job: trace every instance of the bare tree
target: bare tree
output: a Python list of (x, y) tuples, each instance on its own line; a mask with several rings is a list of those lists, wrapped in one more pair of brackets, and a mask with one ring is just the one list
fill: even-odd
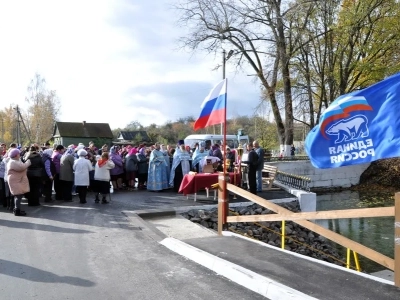
[[(175, 7), (181, 12), (180, 24), (189, 28), (189, 34), (181, 39), (183, 46), (195, 50), (204, 50), (210, 53), (219, 51), (223, 45), (228, 44), (236, 48), (236, 57), (235, 61), (239, 67), (251, 66), (260, 80), (270, 103), (276, 124), (279, 138), (281, 145), (290, 145), (293, 141), (293, 113), (289, 67), (290, 55), (287, 48), (286, 27), (284, 23), (284, 13), (281, 1), (249, 0), (250, 1), (238, 0), (227, 1), (221, 0), (186, 0)], [(278, 80), (283, 81), (284, 109), (284, 118), (282, 117), (276, 93)]]
[(42, 78), (40, 74), (36, 73), (29, 86), (28, 87), (28, 97), (25, 98), (29, 105), (27, 112), (27, 126), (31, 136), (37, 143), (41, 143), (50, 139), (53, 134), (54, 125), (60, 110), (60, 103), (55, 90), (46, 90), (46, 82), (44, 78)]

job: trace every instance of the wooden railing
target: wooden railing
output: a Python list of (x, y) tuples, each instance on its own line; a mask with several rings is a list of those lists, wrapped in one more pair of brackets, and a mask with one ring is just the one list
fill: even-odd
[[(391, 270), (395, 273), (394, 279), (396, 287), (400, 287), (400, 193), (395, 193), (395, 206), (390, 207), (355, 209), (327, 211), (313, 212), (294, 213), (284, 208), (227, 182), (223, 174), (219, 175), (218, 192), (218, 232), (221, 236), (223, 228), (227, 228), (228, 222), (249, 222), (272, 221), (281, 221), (285, 220), (294, 222), (329, 239), (370, 259)], [(384, 217), (387, 216), (395, 216), (395, 259), (386, 256), (374, 250), (314, 223), (307, 220), (322, 219), (329, 219), (371, 217)], [(228, 191), (247, 199), (264, 207), (276, 213), (272, 215), (257, 215), (235, 216), (228, 216), (229, 203), (228, 202)]]

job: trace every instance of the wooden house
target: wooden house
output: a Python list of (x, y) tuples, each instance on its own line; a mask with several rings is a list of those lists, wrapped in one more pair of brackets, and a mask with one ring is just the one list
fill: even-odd
[(82, 142), (86, 146), (88, 146), (89, 142), (93, 141), (97, 147), (101, 147), (104, 144), (111, 144), (113, 139), (113, 134), (110, 127), (108, 123), (88, 123), (85, 121), (81, 122), (56, 122), (55, 124), (53, 136), (54, 144), (67, 146), (71, 144), (77, 145)]

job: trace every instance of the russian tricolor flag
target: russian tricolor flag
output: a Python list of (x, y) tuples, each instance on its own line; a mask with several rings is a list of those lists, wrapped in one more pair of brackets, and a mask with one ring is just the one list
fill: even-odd
[(196, 121), (194, 125), (194, 130), (201, 129), (213, 125), (223, 123), (225, 122), (226, 112), (227, 88), (227, 79), (224, 79), (212, 89), (208, 95), (204, 100), (201, 106), (202, 110), (199, 117)]

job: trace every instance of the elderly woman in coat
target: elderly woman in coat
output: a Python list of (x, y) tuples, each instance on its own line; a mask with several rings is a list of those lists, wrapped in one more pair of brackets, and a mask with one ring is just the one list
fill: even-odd
[(89, 160), (85, 158), (87, 154), (86, 150), (82, 149), (77, 152), (79, 158), (75, 161), (73, 167), (75, 174), (74, 183), (75, 181), (76, 190), (79, 194), (80, 203), (82, 204), (86, 203), (87, 187), (89, 186), (90, 182), (89, 176), (89, 172), (93, 170), (93, 168), (92, 164)]
[(116, 167), (112, 160), (109, 159), (109, 152), (103, 152), (102, 155), (97, 157), (97, 161), (95, 167), (95, 172), (94, 176), (95, 182), (95, 193), (96, 191), (95, 203), (99, 203), (99, 194), (103, 195), (102, 196), (102, 204), (107, 204), (106, 195), (110, 194), (110, 170)]
[(62, 190), (62, 196), (64, 201), (68, 202), (72, 202), (72, 191), (74, 180), (74, 173), (73, 167), (75, 159), (74, 156), (74, 150), (73, 145), (69, 145), (67, 149), (63, 154), (60, 161), (60, 182)]
[(31, 165), (31, 161), (28, 159), (25, 163), (20, 160), (20, 152), (18, 149), (14, 149), (9, 152), (10, 159), (7, 164), (7, 180), (10, 190), (11, 194), (14, 195), (14, 202), (15, 206), (13, 211), (15, 216), (23, 216), (27, 214), (23, 211), (21, 211), (21, 201), (24, 194), (30, 192), (29, 186), (29, 182), (27, 176), (27, 168)]
[(53, 180), (56, 173), (55, 166), (51, 158), (53, 151), (52, 149), (45, 149), (42, 154), (42, 157), (41, 157), (44, 168), (43, 169), (42, 180), (43, 184), (42, 189), (42, 193), (45, 197), (45, 202), (51, 202), (53, 201), (51, 197), (52, 195), (52, 190)]
[(31, 146), (28, 151), (22, 159), (24, 161), (30, 160), (31, 164), (27, 170), (27, 175), (29, 183), (30, 188), (30, 192), (25, 195), (28, 200), (28, 206), (38, 206), (40, 205), (39, 201), (42, 183), (43, 167), (43, 163), (42, 158), (35, 146)]
[(121, 156), (118, 152), (118, 148), (117, 146), (113, 146), (110, 148), (110, 152), (109, 156), (110, 160), (112, 160), (115, 166), (114, 168), (110, 170), (111, 180), (113, 186), (114, 192), (119, 191), (117, 190), (122, 190), (122, 179), (124, 174), (123, 161), (122, 157)]

